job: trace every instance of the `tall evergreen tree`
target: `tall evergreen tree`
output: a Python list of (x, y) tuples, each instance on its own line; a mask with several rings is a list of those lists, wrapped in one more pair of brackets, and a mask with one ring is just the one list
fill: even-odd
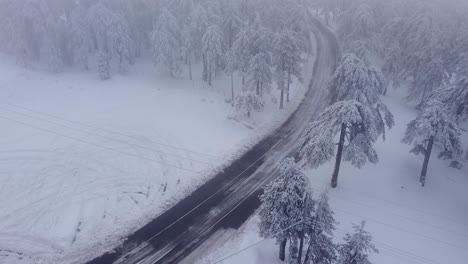
[(342, 159), (349, 161), (355, 166), (360, 168), (368, 161), (372, 163), (378, 162), (378, 155), (372, 146), (381, 135), (385, 139), (385, 130), (392, 127), (394, 123), (393, 116), (385, 105), (381, 102), (380, 97), (384, 90), (385, 82), (381, 74), (374, 68), (366, 66), (364, 62), (354, 55), (350, 54), (344, 56), (339, 66), (330, 80), (327, 98), (333, 105), (324, 110), (317, 121), (313, 122), (306, 133), (301, 146), (300, 157), (312, 167), (320, 166), (332, 158), (335, 150), (334, 138), (336, 133), (340, 134), (336, 156), (335, 168), (333, 173), (331, 187), (336, 187)]
[(252, 110), (253, 111), (258, 111), (256, 112), (262, 111), (264, 107), (264, 103), (262, 99), (256, 94), (251, 90), (247, 89), (244, 89), (236, 98), (236, 100), (235, 105), (238, 111), (242, 111), (246, 112), (247, 116), (250, 118)]
[(361, 168), (367, 161), (374, 163), (378, 163), (378, 156), (373, 146), (379, 136), (379, 129), (382, 122), (382, 117), (366, 105), (354, 100), (349, 100), (336, 103), (324, 110), (317, 120), (312, 123), (306, 132), (305, 137), (302, 142), (299, 155), (303, 163), (308, 164), (312, 167), (318, 167), (329, 161), (334, 156), (335, 150), (335, 143), (334, 138), (337, 133), (340, 134), (336, 156), (335, 168), (333, 173), (331, 187), (336, 188), (342, 159), (349, 161), (356, 167)]
[[(292, 250), (297, 249), (297, 239), (301, 236), (304, 227), (300, 224), (304, 216), (304, 208), (305, 204), (309, 205), (312, 210), (315, 206), (315, 202), (312, 199), (311, 194), (307, 195), (309, 186), (308, 179), (291, 157), (281, 162), (279, 169), (279, 177), (265, 188), (264, 193), (261, 197), (262, 204), (259, 210), (260, 221), (259, 226), (261, 236), (265, 238), (274, 238), (280, 245), (279, 259), (284, 261), (286, 259), (285, 248), (288, 240)], [(314, 213), (311, 209), (310, 214)], [(297, 255), (293, 254), (293, 258)]]
[(250, 59), (249, 66), (247, 73), (247, 82), (248, 86), (256, 90), (255, 91), (257, 96), (262, 96), (264, 91), (269, 91), (271, 88), (273, 76), (272, 77), (271, 62), (270, 55), (265, 52), (260, 52)]
[(335, 229), (334, 225), (337, 223), (334, 218), (334, 214), (329, 205), (328, 200), (328, 192), (323, 192), (317, 202), (314, 216), (310, 220), (307, 232), (309, 237), (309, 241), (306, 255), (305, 256), (304, 264), (314, 263), (328, 264), (332, 264), (337, 258), (336, 252), (337, 248), (332, 239), (333, 231)]
[(281, 92), (280, 99), (280, 108), (284, 108), (284, 95), (286, 92), (286, 101), (289, 102), (289, 95), (290, 85), (292, 81), (292, 77), (295, 76), (298, 80), (302, 81), (301, 64), (302, 66), (300, 43), (299, 45), (298, 36), (292, 31), (286, 29), (282, 31), (275, 37), (273, 47), (273, 59), (276, 70), (276, 75), (277, 85)]
[(372, 237), (369, 232), (365, 231), (365, 223), (364, 221), (359, 225), (353, 225), (354, 233), (352, 234), (347, 233), (344, 239), (345, 243), (339, 246), (339, 253), (338, 264), (372, 264), (368, 259), (368, 253), (378, 253), (377, 248), (373, 245), (372, 241)]
[(206, 79), (211, 87), (212, 82), (212, 78), (213, 74), (219, 71), (220, 69), (221, 62), (224, 56), (223, 45), (223, 35), (221, 30), (217, 25), (213, 25), (208, 27), (205, 34), (203, 35), (202, 42), (204, 62), (206, 70), (207, 70), (206, 75)]
[(439, 101), (435, 99), (431, 99), (424, 104), (417, 118), (408, 124), (403, 142), (414, 146), (411, 152), (417, 155), (422, 154), (424, 157), (423, 167), (421, 172), (420, 181), (423, 187), (425, 186), (428, 166), (434, 145), (441, 147), (441, 152), (438, 158), (451, 159), (455, 160), (452, 166), (459, 166), (458, 164), (463, 152), (460, 139), (461, 132), (457, 125), (448, 114), (447, 108)]
[(181, 49), (179, 43), (178, 31), (178, 27), (176, 19), (167, 9), (164, 9), (157, 22), (154, 29), (151, 34), (151, 38), (153, 47), (153, 60), (156, 65), (164, 65), (169, 72), (170, 76), (173, 77), (180, 71), (180, 55)]
[(72, 41), (73, 57), (74, 62), (87, 71), (89, 68), (89, 53), (91, 41), (91, 37), (89, 33), (89, 27), (88, 22), (86, 19), (86, 9), (81, 5), (79, 5), (72, 11), (71, 18)]
[(233, 68), (238, 71), (242, 77), (242, 85), (245, 85), (245, 79), (249, 68), (249, 64), (253, 54), (252, 39), (253, 41), (253, 31), (249, 28), (243, 28), (236, 37), (232, 47), (229, 52), (230, 53), (231, 63), (233, 64)]

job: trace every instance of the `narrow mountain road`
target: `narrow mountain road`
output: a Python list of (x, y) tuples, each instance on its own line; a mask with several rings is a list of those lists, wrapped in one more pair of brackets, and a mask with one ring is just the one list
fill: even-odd
[(310, 122), (319, 113), (321, 95), (326, 83), (333, 72), (339, 57), (339, 51), (337, 42), (333, 34), (317, 20), (313, 20), (310, 25), (317, 40), (317, 53), (313, 76), (304, 100), (294, 114), (278, 129), (271, 135), (258, 144), (218, 175), (173, 207), (129, 237), (125, 243), (114, 251), (93, 260), (88, 264), (108, 264), (112, 263), (129, 264), (179, 263), (193, 251), (201, 245), (213, 234), (220, 229), (240, 227), (258, 207), (260, 203), (258, 198), (262, 191), (261, 189), (276, 176), (275, 172), (277, 164), (284, 158), (291, 155), (293, 150), (297, 145), (300, 137)]

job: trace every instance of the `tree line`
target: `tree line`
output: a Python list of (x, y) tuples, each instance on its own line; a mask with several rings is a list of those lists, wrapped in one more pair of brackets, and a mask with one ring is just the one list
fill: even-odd
[[(13, 54), (19, 64), (26, 66), (38, 62), (55, 72), (63, 71), (64, 66), (72, 66), (96, 72), (102, 80), (110, 79), (114, 73), (125, 74), (140, 57), (150, 56), (157, 68), (172, 77), (182, 77), (182, 72), (187, 72), (185, 78), (194, 79), (192, 65), (199, 64), (203, 66), (202, 79), (212, 86), (212, 80), (221, 74), (231, 75), (232, 105), (250, 117), (252, 111), (261, 111), (264, 105), (263, 94), (272, 93), (272, 86), (279, 88), (281, 109), (289, 99), (290, 85), (294, 78), (301, 80), (304, 55), (312, 51), (311, 41), (309, 1), (281, 0), (135, 0), (0, 0), (0, 50)], [(234, 75), (240, 76), (242, 81), (238, 84), (234, 83)]]

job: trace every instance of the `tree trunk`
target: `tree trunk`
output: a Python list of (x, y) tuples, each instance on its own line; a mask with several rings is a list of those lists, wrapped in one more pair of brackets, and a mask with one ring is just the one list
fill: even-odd
[(306, 252), (305, 257), (303, 264), (308, 264), (310, 263), (310, 259), (309, 254), (310, 253), (311, 245), (309, 245)]
[(304, 243), (305, 235), (305, 231), (307, 227), (306, 221), (308, 212), (308, 201), (309, 195), (307, 192), (304, 200), (304, 204), (302, 221), (303, 221), (300, 240), (299, 251), (298, 256), (298, 260), (297, 264), (301, 264), (302, 262), (302, 256)]
[(281, 261), (285, 261), (286, 251), (286, 247), (287, 241), (288, 240), (284, 239), (280, 242), (279, 254), (279, 258)]
[(208, 80), (208, 69), (207, 69), (208, 67), (207, 62), (205, 56), (204, 54), (202, 59), (203, 61), (203, 80), (206, 81)]
[(425, 157), (421, 174), (420, 181), (422, 185), (423, 188), (425, 185), (426, 178), (428, 166), (431, 154), (434, 141), (434, 136), (431, 136), (429, 140), (427, 148), (425, 153)]
[(208, 82), (209, 86), (212, 86), (212, 74), (211, 63), (208, 67)]
[(191, 61), (191, 57), (189, 53), (187, 55), (188, 59), (187, 57), (188, 62), (189, 72), (189, 76), (191, 81), (193, 80), (192, 69)]
[(331, 186), (332, 188), (336, 188), (338, 184), (338, 176), (340, 168), (342, 158), (342, 154), (344, 146), (347, 125), (346, 124), (342, 124), (341, 130), (340, 139), (338, 146), (338, 149), (336, 157), (336, 161), (334, 171), (332, 177)]
[(256, 89), (256, 95), (259, 96), (260, 94), (260, 80), (257, 80)]
[(284, 99), (284, 89), (285, 88), (281, 89), (280, 102), (280, 109), (283, 109), (284, 107), (284, 101), (283, 103)]
[(298, 259), (298, 242), (296, 238), (292, 238), (290, 242), (290, 247), (289, 254), (288, 263), (297, 263)]
[(291, 75), (291, 71), (289, 67), (288, 72), (287, 86), (287, 90), (286, 94), (287, 94), (286, 102), (289, 102), (290, 100), (290, 91)]
[(233, 108), (235, 104), (234, 84), (234, 82), (233, 73), (231, 73), (231, 103)]
[(260, 96), (263, 97), (263, 84), (264, 80), (263, 76), (263, 72), (262, 71), (261, 77), (262, 83), (261, 81), (260, 90)]
[(244, 88), (245, 84), (245, 76), (242, 76), (242, 85)]
[(302, 232), (300, 240), (299, 248), (298, 251), (299, 249), (298, 255), (297, 264), (301, 264), (302, 262), (302, 254), (304, 243), (304, 232)]

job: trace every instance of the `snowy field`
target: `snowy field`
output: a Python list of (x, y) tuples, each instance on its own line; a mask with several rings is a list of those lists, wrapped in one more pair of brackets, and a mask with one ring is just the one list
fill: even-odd
[[(334, 234), (337, 242), (341, 242), (344, 234), (351, 231), (351, 224), (365, 220), (380, 253), (371, 255), (371, 262), (378, 264), (465, 264), (468, 257), (468, 197), (466, 193), (468, 186), (468, 167), (458, 170), (448, 168), (448, 163), (437, 159), (435, 154), (430, 162), (426, 187), (422, 188), (418, 181), (423, 159), (410, 153), (410, 146), (401, 143), (407, 123), (417, 115), (414, 107), (404, 102), (406, 90), (389, 90), (389, 95), (383, 99), (395, 116), (396, 126), (388, 132), (386, 141), (377, 143), (376, 148), (381, 162), (375, 165), (369, 164), (360, 170), (345, 162), (341, 170), (338, 189), (330, 191), (330, 203), (336, 219), (339, 223)], [(220, 244), (229, 239), (222, 247), (215, 247), (199, 264), (219, 263), (228, 264), (242, 263), (246, 264), (281, 263), (278, 259), (278, 248), (272, 240), (265, 241), (231, 257), (229, 256), (258, 242), (257, 217), (254, 217), (238, 231), (231, 230), (214, 238), (211, 244)], [(330, 163), (316, 170), (308, 171), (316, 197), (323, 190), (328, 188), (334, 163)], [(468, 135), (464, 134), (464, 143), (468, 143)], [(217, 262), (227, 257), (225, 261)]]
[[(132, 68), (127, 76), (116, 76), (110, 81), (100, 81), (94, 72), (90, 73), (68, 70), (60, 75), (18, 67), (10, 57), (0, 54), (0, 263), (71, 263), (102, 252), (115, 246), (121, 238), (143, 225), (192, 191), (285, 119), (303, 97), (305, 90), (301, 84), (293, 83), (291, 92), (293, 100), (284, 111), (280, 111), (272, 96), (266, 95), (266, 109), (261, 113), (254, 113), (250, 120), (234, 111), (227, 101), (230, 97), (230, 79), (218, 77), (211, 88), (198, 79), (199, 71), (194, 72), (196, 81), (167, 79), (159, 75), (149, 62), (141, 62)], [(309, 58), (305, 71), (312, 73), (313, 58)]]

